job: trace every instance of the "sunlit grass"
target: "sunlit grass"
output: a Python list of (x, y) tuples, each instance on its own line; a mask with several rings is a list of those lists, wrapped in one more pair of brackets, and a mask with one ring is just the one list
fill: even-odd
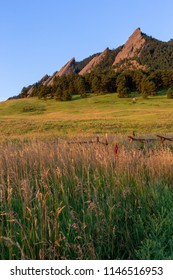
[(74, 96), (74, 101), (64, 102), (58, 102), (54, 100), (39, 100), (36, 98), (16, 100), (12, 100), (0, 103), (0, 138), (7, 137), (37, 137), (41, 134), (43, 137), (52, 135), (61, 136), (77, 136), (85, 134), (88, 135), (108, 133), (128, 133), (132, 130), (136, 130), (140, 133), (152, 133), (160, 132), (167, 133), (172, 132), (173, 121), (172, 120), (172, 113), (173, 101), (162, 95), (151, 97), (145, 100), (140, 97), (137, 97), (137, 103), (133, 104), (132, 99), (130, 98), (123, 99), (117, 98), (117, 94), (106, 94), (108, 95), (94, 96), (86, 98), (81, 98)]
[[(130, 144), (124, 136), (120, 135), (109, 138), (109, 145), (91, 144), (75, 145), (69, 144), (65, 141), (56, 139), (42, 140), (9, 140), (0, 144), (0, 196), (1, 204), (0, 223), (0, 253), (1, 259), (173, 259), (173, 226), (172, 222), (173, 216), (173, 145), (151, 145), (142, 149), (138, 143)], [(119, 143), (118, 156), (114, 154), (114, 141)]]

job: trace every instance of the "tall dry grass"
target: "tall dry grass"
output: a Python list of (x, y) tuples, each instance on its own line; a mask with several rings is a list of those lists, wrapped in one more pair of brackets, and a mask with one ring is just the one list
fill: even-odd
[(136, 143), (134, 146), (126, 141), (124, 137), (119, 137), (118, 155), (114, 155), (114, 144), (106, 146), (98, 144), (69, 145), (65, 142), (58, 142), (53, 140), (9, 141), (0, 145), (0, 231), (0, 253), (1, 259), (173, 259), (173, 226), (172, 222), (173, 216), (173, 157), (172, 146), (166, 146), (139, 147)]

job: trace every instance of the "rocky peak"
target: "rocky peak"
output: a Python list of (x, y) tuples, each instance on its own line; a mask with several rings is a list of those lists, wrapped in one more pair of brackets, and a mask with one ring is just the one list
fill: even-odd
[(53, 82), (54, 78), (58, 76), (67, 75), (71, 73), (74, 73), (75, 71), (75, 65), (76, 63), (75, 58), (73, 58), (67, 62), (61, 69), (53, 74), (45, 83), (45, 85), (50, 86), (54, 83)]
[(137, 28), (129, 38), (125, 44), (123, 48), (118, 54), (116, 57), (114, 62), (113, 65), (115, 65), (121, 61), (122, 60), (132, 58), (136, 56), (139, 56), (140, 52), (143, 48), (145, 43), (145, 40), (143, 36), (142, 35), (140, 28)]
[(74, 72), (75, 70), (75, 58), (73, 58), (67, 62), (60, 70), (59, 72), (58, 70), (58, 76), (67, 75)]
[(37, 87), (41, 85), (42, 83), (44, 85), (49, 79), (50, 77), (47, 75), (44, 76), (40, 79), (42, 80), (40, 80), (36, 83), (32, 85), (29, 89), (27, 93), (27, 97), (33, 96), (32, 95), (35, 85)]
[(79, 75), (83, 75), (87, 73), (90, 73), (96, 66), (97, 65), (104, 59), (109, 49), (107, 47), (101, 54), (97, 55), (79, 72)]

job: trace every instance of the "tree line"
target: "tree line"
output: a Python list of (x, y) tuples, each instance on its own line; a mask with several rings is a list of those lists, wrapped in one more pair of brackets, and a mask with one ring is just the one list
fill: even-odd
[[(79, 95), (82, 97), (87, 97), (90, 93), (99, 94), (113, 93), (116, 92), (118, 93), (118, 97), (123, 98), (130, 97), (132, 92), (139, 92), (145, 99), (150, 95), (155, 95), (158, 90), (165, 89), (169, 89), (169, 98), (172, 98), (170, 92), (172, 92), (173, 84), (173, 70), (156, 70), (152, 71), (134, 70), (127, 70), (119, 72), (115, 72), (113, 69), (109, 71), (101, 72), (94, 71), (83, 76), (76, 74), (71, 74), (66, 76), (56, 77), (54, 79), (52, 86), (48, 86), (41, 84), (35, 84), (32, 92), (30, 96), (38, 96), (38, 98), (48, 99), (53, 98), (60, 101), (66, 101), (71, 100), (73, 95)], [(21, 91), (20, 97), (26, 97), (26, 92), (25, 88)]]

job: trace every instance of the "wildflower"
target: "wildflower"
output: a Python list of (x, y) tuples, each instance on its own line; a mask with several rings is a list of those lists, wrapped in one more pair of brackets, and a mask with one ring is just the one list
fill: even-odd
[(114, 153), (116, 157), (118, 156), (118, 152), (119, 146), (118, 148), (118, 143), (116, 143), (114, 149)]
[(71, 229), (72, 228), (75, 229), (79, 229), (79, 226), (75, 223), (69, 225)]

